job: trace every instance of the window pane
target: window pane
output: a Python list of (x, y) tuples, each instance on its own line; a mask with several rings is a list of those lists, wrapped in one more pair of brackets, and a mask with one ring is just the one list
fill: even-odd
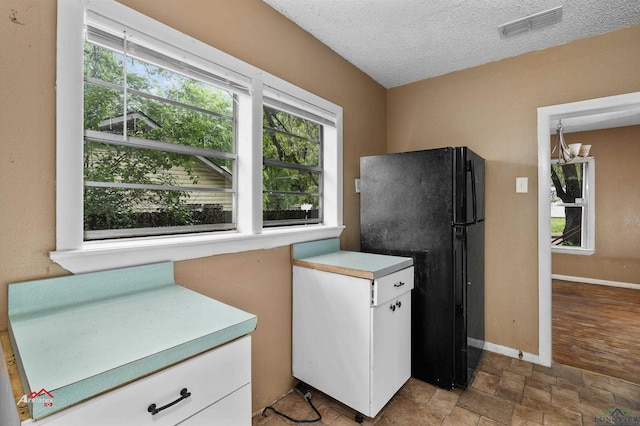
[(273, 226), (278, 224), (269, 224), (265, 222), (276, 220), (289, 221), (293, 219), (317, 219), (313, 222), (319, 222), (320, 213), (320, 196), (318, 192), (318, 184), (321, 177), (320, 173), (265, 166), (264, 173), (263, 217), (266, 226)]
[(582, 241), (583, 207), (563, 207), (564, 211), (560, 217), (551, 217), (551, 235), (552, 245), (559, 246), (563, 246), (582, 247)]
[(173, 101), (199, 108), (229, 117), (233, 116), (233, 94), (200, 81), (152, 64), (128, 56), (127, 79), (127, 84), (129, 88), (138, 90)]
[(551, 240), (553, 246), (563, 246), (582, 247), (582, 242), (584, 209), (582, 205), (585, 198), (585, 188), (584, 184), (585, 170), (585, 163), (577, 163), (575, 164), (552, 164), (551, 173)]
[(85, 141), (84, 158), (84, 171), (85, 181), (106, 182), (114, 182), (178, 186), (199, 186), (205, 188), (232, 188), (232, 178), (233, 160), (224, 160), (131, 147), (119, 145), (113, 145), (90, 141)]
[(562, 236), (566, 222), (564, 214), (564, 209), (562, 209), (561, 215), (557, 213), (554, 214), (554, 212), (552, 209), (551, 224), (551, 228), (552, 240), (560, 236)]
[(303, 223), (318, 223), (322, 221), (319, 216), (320, 208), (319, 204), (320, 198), (316, 196), (279, 194), (268, 193), (263, 196), (265, 206), (269, 209), (263, 211), (263, 219), (266, 226), (276, 226), (283, 225), (286, 220), (288, 224)]
[[(90, 187), (85, 187), (84, 226), (84, 231), (120, 230), (124, 229), (191, 226), (211, 224), (231, 224), (233, 220), (231, 210), (224, 207), (232, 203), (232, 193), (208, 193), (197, 191), (178, 191)], [(153, 231), (136, 233), (131, 235), (154, 235)], [(194, 232), (189, 229), (185, 229), (181, 232)]]
[[(84, 172), (86, 185), (110, 185), (114, 187), (86, 187), (84, 201), (85, 231), (108, 229), (138, 228), (152, 226), (181, 226), (210, 223), (231, 223), (234, 199), (232, 174), (234, 161), (179, 154), (85, 141)], [(117, 188), (118, 185), (139, 185), (134, 188)], [(156, 190), (153, 186), (161, 186)]]
[(289, 163), (313, 166), (321, 165), (320, 159), (321, 147), (320, 139), (321, 125), (284, 112), (265, 107), (263, 121), (264, 130), (263, 135), (263, 156), (268, 159), (281, 161)]
[(322, 166), (322, 126), (312, 121), (268, 107), (263, 107), (263, 218), (265, 226), (287, 225), (301, 223), (321, 223), (322, 172), (318, 169)]
[[(123, 134), (125, 130), (130, 137), (177, 144), (212, 151), (206, 157), (168, 152), (122, 145), (123, 140), (111, 144), (85, 141), (84, 158), (85, 193), (84, 198), (85, 237), (112, 238), (93, 231), (146, 228), (187, 227), (174, 232), (190, 232), (212, 229), (211, 224), (232, 224), (235, 220), (235, 191), (233, 175), (235, 160), (214, 158), (215, 150), (235, 154), (235, 99), (233, 94), (198, 80), (128, 57), (110, 50), (85, 42), (84, 53), (85, 82), (84, 87), (84, 129)], [(125, 236), (152, 235), (165, 231), (144, 229)]]
[(150, 64), (131, 58), (127, 59), (127, 87), (159, 98), (155, 98), (129, 93), (126, 100), (126, 119), (124, 113), (125, 104), (123, 83), (124, 67), (122, 55), (85, 42), (85, 76), (91, 80), (85, 83), (85, 128), (122, 134), (126, 120), (127, 132), (130, 136), (234, 153), (234, 97), (229, 92)]
[(320, 162), (320, 145), (317, 143), (279, 133), (269, 129), (265, 129), (263, 133), (263, 154), (264, 158), (296, 164), (312, 166), (318, 166)]
[(233, 120), (226, 118), (222, 118), (208, 114), (140, 96), (128, 96), (128, 108), (129, 112), (127, 120), (130, 131), (129, 135), (141, 138), (174, 143), (207, 149), (218, 150), (226, 152), (234, 152)]
[(263, 166), (263, 187), (265, 191), (279, 191), (290, 192), (317, 193), (318, 191), (321, 175), (319, 172), (313, 172), (269, 166)]
[(89, 83), (84, 83), (84, 129), (96, 130), (119, 134), (123, 134), (123, 124), (122, 115), (124, 100), (123, 93), (119, 91)]
[(84, 43), (84, 75), (104, 82), (115, 84), (122, 86), (124, 81), (123, 66), (124, 55), (99, 46), (88, 43)]
[(574, 164), (552, 164), (552, 178), (551, 187), (552, 201), (559, 198), (564, 203), (574, 203), (578, 199), (583, 198), (583, 193), (584, 187), (583, 182), (584, 175), (583, 171), (584, 163), (578, 163)]

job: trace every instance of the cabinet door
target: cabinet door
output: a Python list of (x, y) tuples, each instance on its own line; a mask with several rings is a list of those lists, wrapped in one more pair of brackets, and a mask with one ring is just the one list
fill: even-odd
[(373, 327), (372, 344), (373, 342), (371, 412), (374, 416), (391, 398), (409, 378), (411, 373), (411, 293), (407, 292), (403, 295), (373, 308)]
[(372, 375), (371, 402), (371, 410), (373, 417), (385, 405), (395, 392), (393, 388), (396, 381), (395, 376), (396, 352), (395, 331), (396, 327), (395, 322), (396, 299), (391, 299), (384, 303), (379, 305), (372, 309), (373, 315), (372, 321), (373, 325), (372, 341), (373, 351), (371, 377)]
[(400, 308), (396, 310), (396, 329), (395, 333), (396, 345), (396, 380), (395, 384), (396, 390), (403, 386), (406, 381), (410, 378), (411, 374), (411, 318), (412, 314), (411, 293), (409, 292), (401, 296), (398, 300), (401, 304)]

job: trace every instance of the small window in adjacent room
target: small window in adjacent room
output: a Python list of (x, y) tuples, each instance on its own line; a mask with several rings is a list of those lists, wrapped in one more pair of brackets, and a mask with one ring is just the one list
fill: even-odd
[(595, 161), (593, 157), (560, 164), (556, 161), (552, 161), (551, 168), (551, 185), (550, 189), (551, 205), (551, 247), (554, 252), (581, 254), (590, 254), (594, 252), (595, 228)]

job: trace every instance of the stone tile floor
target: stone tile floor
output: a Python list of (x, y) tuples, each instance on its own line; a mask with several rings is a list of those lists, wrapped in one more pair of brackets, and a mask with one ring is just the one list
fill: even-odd
[[(447, 391), (413, 378), (408, 381), (375, 418), (364, 418), (363, 425), (416, 425), (582, 425), (640, 425), (640, 386), (623, 381), (556, 364), (549, 368), (485, 351), (477, 368), (475, 380), (468, 389)], [(356, 425), (354, 411), (317, 391), (312, 390), (312, 401), (322, 415), (322, 421), (311, 424), (336, 426), (345, 425)], [(308, 404), (295, 392), (291, 392), (274, 404), (276, 409), (296, 419), (313, 419), (316, 415)], [(253, 426), (276, 426), (296, 424), (269, 411), (253, 417)]]

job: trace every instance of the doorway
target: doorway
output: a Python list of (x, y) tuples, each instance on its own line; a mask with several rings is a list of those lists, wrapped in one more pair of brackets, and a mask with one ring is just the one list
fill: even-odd
[(551, 268), (551, 246), (549, 240), (550, 232), (550, 203), (549, 194), (551, 167), (550, 138), (553, 130), (551, 123), (562, 118), (565, 131), (603, 129), (640, 123), (640, 92), (626, 94), (538, 108), (538, 232), (538, 273), (539, 277), (538, 294), (539, 316), (539, 363), (546, 366), (551, 366), (552, 360), (552, 291)]

